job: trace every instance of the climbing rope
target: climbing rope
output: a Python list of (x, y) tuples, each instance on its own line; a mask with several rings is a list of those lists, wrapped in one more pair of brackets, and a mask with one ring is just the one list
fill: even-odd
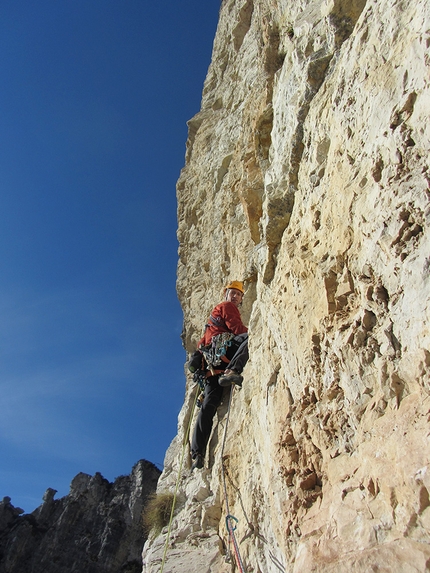
[[(240, 502), (250, 531), (243, 537), (242, 542), (253, 534), (267, 544), (267, 540), (263, 537), (249, 520), (245, 511), (239, 489), (235, 486), (230, 477), (224, 462), (224, 453), (231, 407), (232, 399), (234, 392), (235, 384), (231, 389), (228, 406), (221, 450), (222, 470), (222, 478), (226, 508), (226, 525), (229, 535), (229, 539), (233, 544), (236, 562), (239, 569), (240, 573), (246, 573), (235, 534), (236, 526), (232, 522), (238, 523), (237, 518), (230, 514), (229, 502), (228, 500), (226, 478), (227, 477), (239, 496)], [(176, 502), (185, 454), (188, 444), (189, 435), (198, 396), (200, 392), (200, 386), (196, 383), (196, 389), (192, 408), (184, 438), (180, 462), (170, 516), (160, 572), (163, 573), (167, 554)], [(270, 550), (270, 556), (272, 561), (282, 573), (286, 571)], [(227, 550), (229, 556), (229, 547)]]
[(234, 483), (231, 477), (228, 472), (227, 468), (224, 465), (224, 470), (232, 488), (234, 489), (237, 494), (244, 516), (248, 526), (248, 531), (245, 535), (240, 541), (240, 544), (245, 540), (253, 536), (258, 538), (265, 543), (268, 543), (264, 536), (259, 533), (258, 526), (256, 526), (250, 521), (246, 512), (240, 490)]
[(221, 451), (222, 469), (222, 477), (226, 509), (226, 525), (229, 535), (229, 540), (232, 541), (234, 549), (236, 562), (241, 573), (246, 573), (240, 553), (239, 548), (234, 531), (237, 527), (233, 525), (232, 521), (239, 522), (236, 518), (230, 514), (230, 511), (228, 499), (226, 481), (225, 477), (226, 475), (226, 471), (224, 465), (224, 450), (226, 441), (227, 431), (234, 388), (234, 384), (231, 389), (227, 412), (222, 445)]
[(191, 413), (189, 419), (184, 439), (183, 444), (179, 468), (178, 473), (172, 505), (169, 522), (168, 529), (161, 566), (160, 573), (163, 573), (167, 552), (168, 547), (170, 539), (171, 529), (176, 502), (179, 485), (183, 464), (185, 454), (188, 444), (188, 439), (191, 425), (198, 396), (200, 392), (200, 388), (198, 384), (197, 385)]
[[(245, 509), (239, 488), (235, 485), (224, 463), (224, 449), (226, 441), (227, 430), (234, 386), (233, 385), (230, 397), (227, 413), (221, 452), (222, 466), (222, 476), (227, 515), (226, 520), (226, 526), (233, 544), (235, 551), (235, 558), (241, 573), (245, 573), (245, 571), (234, 532), (236, 528), (236, 525), (233, 526), (232, 521), (238, 522), (237, 518), (230, 514), (226, 483), (227, 476), (231, 486), (237, 494), (246, 521), (248, 526), (248, 531), (241, 540), (240, 543), (253, 536), (268, 545), (268, 541), (259, 531), (258, 525), (254, 525), (249, 519)], [(269, 548), (269, 555), (272, 562), (282, 573), (286, 573), (285, 569)], [(228, 553), (229, 556), (229, 548)]]

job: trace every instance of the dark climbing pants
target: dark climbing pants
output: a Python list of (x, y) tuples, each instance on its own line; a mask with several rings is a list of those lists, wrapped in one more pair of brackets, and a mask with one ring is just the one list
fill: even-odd
[(205, 387), (203, 404), (200, 409), (192, 437), (191, 448), (191, 452), (193, 457), (198, 453), (204, 455), (209, 438), (212, 430), (213, 419), (217, 409), (221, 402), (223, 392), (223, 388), (218, 383), (219, 376), (208, 377)]
[[(248, 348), (248, 334), (237, 335), (233, 340), (234, 344), (232, 347), (234, 353), (230, 360), (230, 362), (227, 367), (228, 369), (232, 369), (241, 374), (247, 362), (249, 357)], [(227, 357), (230, 358), (228, 351), (227, 353)]]
[[(198, 453), (204, 455), (212, 429), (214, 416), (221, 402), (224, 388), (218, 385), (219, 375), (208, 378), (205, 387), (203, 403), (199, 412), (192, 438), (191, 447), (191, 452), (193, 457)], [(241, 373), (248, 359), (248, 334), (237, 335), (232, 341), (232, 345), (227, 349), (226, 356), (231, 360), (227, 367)]]

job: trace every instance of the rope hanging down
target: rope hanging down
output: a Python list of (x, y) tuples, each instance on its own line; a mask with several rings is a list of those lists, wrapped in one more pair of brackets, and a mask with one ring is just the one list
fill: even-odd
[[(224, 464), (224, 452), (231, 406), (235, 386), (233, 384), (230, 394), (222, 445), (221, 451), (222, 469), (222, 477), (225, 501), (226, 505), (226, 526), (229, 533), (229, 538), (233, 543), (235, 553), (235, 557), (240, 573), (246, 573), (240, 553), (235, 534), (236, 526), (232, 522), (238, 523), (237, 518), (230, 514), (226, 482), (226, 476), (237, 493), (249, 528), (249, 531), (242, 540), (243, 541), (252, 535), (254, 535), (267, 544), (267, 540), (263, 537), (249, 520), (244, 508), (242, 499), (239, 491), (232, 481)], [(184, 439), (180, 463), (172, 506), (160, 572), (163, 573), (171, 531), (172, 524), (176, 501), (186, 448), (188, 444), (188, 439), (198, 396), (200, 391), (199, 385), (197, 384), (191, 412)], [(276, 558), (270, 550), (269, 552), (270, 558), (281, 572), (285, 573), (285, 569), (282, 565)]]
[(200, 390), (199, 385), (197, 385), (193, 402), (193, 404), (186, 432), (183, 442), (183, 446), (175, 489), (171, 511), (166, 539), (160, 572), (163, 573), (167, 552), (171, 531), (171, 529), (176, 502), (179, 485), (183, 464), (186, 449), (188, 445), (188, 439), (191, 425), (197, 400)]
[[(265, 537), (260, 533), (258, 524), (256, 525), (251, 523), (246, 512), (240, 491), (238, 487), (234, 483), (231, 477), (228, 472), (227, 468), (223, 465), (226, 476), (231, 486), (235, 491), (237, 495), (246, 521), (248, 526), (248, 531), (240, 541), (239, 544), (242, 544), (242, 542), (251, 537), (254, 537), (269, 546), (269, 544)], [(282, 564), (276, 557), (271, 549), (269, 549), (269, 556), (272, 562), (281, 573), (286, 573), (285, 567)]]
[(228, 407), (221, 451), (222, 469), (222, 477), (226, 507), (226, 526), (229, 533), (229, 539), (233, 542), (235, 557), (240, 573), (246, 573), (240, 553), (238, 544), (234, 532), (237, 527), (232, 524), (233, 519), (237, 524), (238, 520), (230, 514), (226, 483), (224, 461), (224, 450), (225, 446), (232, 399), (235, 387), (233, 384), (231, 390)]

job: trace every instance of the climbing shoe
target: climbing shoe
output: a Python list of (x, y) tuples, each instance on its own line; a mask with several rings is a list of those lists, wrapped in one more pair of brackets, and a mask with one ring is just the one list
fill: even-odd
[(202, 469), (204, 466), (204, 459), (202, 455), (197, 453), (193, 459), (193, 462), (191, 467), (191, 471), (195, 470), (196, 469)]
[(234, 371), (230, 371), (232, 372), (224, 375), (219, 378), (219, 385), (223, 387), (227, 387), (232, 385), (233, 384), (238, 385), (241, 389), (243, 380), (243, 376)]

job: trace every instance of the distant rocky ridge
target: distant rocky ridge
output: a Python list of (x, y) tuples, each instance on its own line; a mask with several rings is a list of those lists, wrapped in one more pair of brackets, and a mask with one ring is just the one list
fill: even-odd
[(69, 494), (57, 500), (53, 499), (56, 491), (50, 488), (45, 492), (43, 504), (30, 514), (23, 514), (23, 510), (13, 507), (10, 497), (5, 497), (0, 504), (0, 573), (139, 573), (142, 567), (141, 552), (146, 537), (142, 525), (142, 511), (149, 495), (155, 490), (160, 473), (156, 466), (145, 460), (140, 460), (133, 468), (130, 475), (117, 477), (112, 484), (99, 473), (92, 476), (81, 472), (72, 480)]

